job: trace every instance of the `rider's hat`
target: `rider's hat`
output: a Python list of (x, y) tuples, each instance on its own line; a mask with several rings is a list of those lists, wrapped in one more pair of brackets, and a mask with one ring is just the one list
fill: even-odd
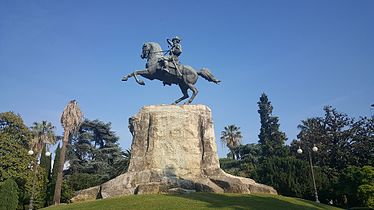
[(172, 38), (172, 41), (177, 40), (179, 43), (181, 40), (178, 36), (174, 36), (176, 37)]

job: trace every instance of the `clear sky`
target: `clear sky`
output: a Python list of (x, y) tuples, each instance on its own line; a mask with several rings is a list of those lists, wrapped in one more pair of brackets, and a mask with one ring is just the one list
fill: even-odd
[[(144, 69), (145, 61), (140, 58), (142, 43), (150, 41), (159, 42), (163, 48), (167, 48), (166, 39), (177, 35), (182, 38), (183, 53), (180, 58), (182, 63), (198, 68), (208, 67), (215, 76), (223, 81), (219, 86), (200, 78), (196, 86), (201, 91), (193, 103), (207, 105), (212, 109), (217, 141), (224, 126), (234, 124), (240, 127), (244, 137), (244, 144), (257, 142), (260, 126), (257, 103), (261, 94), (265, 91), (274, 107), (273, 114), (279, 117), (282, 131), (286, 133), (289, 143), (298, 133), (297, 125), (306, 118), (323, 115), (323, 107), (329, 104), (352, 117), (371, 116), (370, 105), (374, 103), (374, 1), (370, 0), (280, 0), (192, 1), (119, 1), (67, 0), (62, 1), (32, 0), (0, 0), (0, 112), (13, 111), (20, 114), (29, 127), (32, 122), (46, 120), (52, 122), (57, 128), (57, 134), (63, 135), (59, 120), (63, 109), (72, 98), (77, 100), (86, 118), (110, 122), (119, 136), (122, 148), (130, 148), (131, 136), (127, 128), (129, 117), (137, 113), (143, 105), (169, 104), (182, 95), (178, 86), (163, 87), (161, 82), (145, 80), (146, 86), (140, 86), (132, 79), (125, 83), (121, 81), (122, 76), (135, 70)], [(224, 157), (228, 151), (218, 143), (219, 157)]]

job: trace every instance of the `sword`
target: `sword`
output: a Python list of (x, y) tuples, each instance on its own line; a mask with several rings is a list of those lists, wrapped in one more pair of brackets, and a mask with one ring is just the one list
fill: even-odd
[(172, 61), (176, 68), (177, 72), (178, 75), (176, 76), (182, 76), (182, 75), (173, 57), (172, 56)]

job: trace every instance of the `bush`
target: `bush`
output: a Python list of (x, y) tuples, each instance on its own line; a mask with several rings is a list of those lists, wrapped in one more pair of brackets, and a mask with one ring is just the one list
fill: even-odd
[(18, 187), (15, 181), (11, 179), (7, 179), (7, 180), (3, 182), (0, 186), (0, 210), (13, 210), (17, 208), (18, 202)]
[(374, 208), (374, 185), (367, 184), (363, 184), (358, 187), (358, 194), (360, 198), (361, 199), (364, 206), (370, 207)]
[(336, 187), (338, 194), (347, 198), (346, 202), (343, 202), (339, 205), (344, 207), (346, 206), (351, 207), (355, 206), (366, 207), (374, 207), (374, 185), (373, 187), (374, 179), (374, 167), (369, 166), (365, 166), (361, 168), (354, 166), (348, 166), (340, 175), (338, 184)]

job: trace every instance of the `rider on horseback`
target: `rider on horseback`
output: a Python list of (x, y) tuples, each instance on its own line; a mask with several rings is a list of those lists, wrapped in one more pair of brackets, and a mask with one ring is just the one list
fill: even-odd
[(181, 39), (177, 36), (171, 39), (167, 39), (170, 49), (169, 52), (169, 56), (165, 56), (163, 60), (163, 70), (169, 73), (168, 66), (168, 62), (171, 61), (175, 67), (177, 75), (178, 77), (182, 76), (178, 66), (179, 64), (179, 58), (177, 58), (181, 55), (182, 51), (182, 48), (180, 43)]

